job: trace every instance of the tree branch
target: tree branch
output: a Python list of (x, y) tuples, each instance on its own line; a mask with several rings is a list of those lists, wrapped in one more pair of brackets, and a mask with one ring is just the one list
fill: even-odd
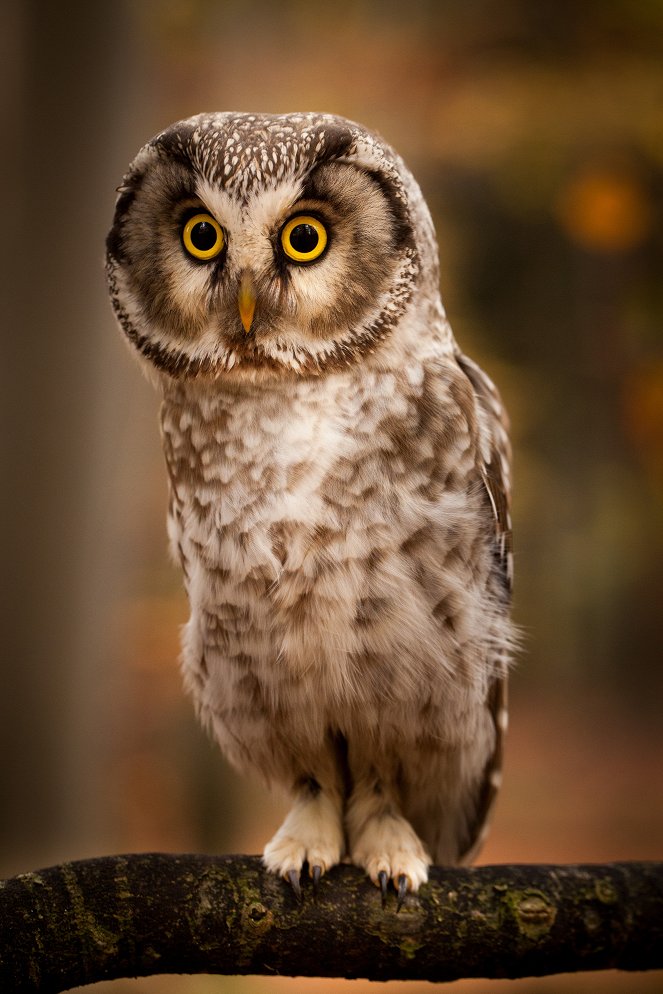
[(392, 893), (383, 911), (379, 892), (356, 867), (339, 866), (322, 879), (316, 899), (309, 883), (299, 904), (286, 883), (263, 871), (258, 857), (134, 854), (68, 863), (0, 882), (0, 990), (49, 994), (108, 979), (168, 973), (271, 974), (449, 981), (464, 977), (520, 977), (570, 971), (612, 968), (635, 970), (663, 968), (663, 863), (624, 863), (557, 866), (535, 865), (490, 866), (472, 869), (432, 869), (430, 881), (396, 913), (396, 896)]

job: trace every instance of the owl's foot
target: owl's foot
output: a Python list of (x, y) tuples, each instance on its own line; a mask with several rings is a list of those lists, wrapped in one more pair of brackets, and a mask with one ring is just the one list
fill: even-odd
[(308, 863), (308, 873), (316, 889), (323, 874), (340, 861), (344, 845), (344, 837), (339, 811), (331, 799), (321, 792), (316, 796), (298, 800), (281, 827), (264, 849), (263, 862), (268, 870), (288, 880), (296, 896), (301, 897), (300, 877), (304, 863)]
[(379, 814), (369, 819), (353, 844), (351, 854), (352, 862), (365, 870), (374, 884), (380, 888), (384, 907), (386, 903), (389, 881), (391, 880), (397, 892), (397, 911), (401, 908), (408, 892), (416, 892), (421, 884), (427, 881), (430, 860), (420, 840), (405, 818), (393, 814)]

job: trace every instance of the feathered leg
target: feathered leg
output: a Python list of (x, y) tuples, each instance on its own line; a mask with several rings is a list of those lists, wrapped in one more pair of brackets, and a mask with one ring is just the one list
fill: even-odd
[(345, 848), (343, 820), (343, 771), (339, 767), (335, 751), (331, 747), (313, 759), (293, 784), (294, 804), (279, 829), (264, 849), (263, 861), (267, 869), (287, 879), (298, 897), (300, 893), (300, 878), (303, 865), (307, 862), (309, 875), (316, 886), (321, 876), (342, 859)]

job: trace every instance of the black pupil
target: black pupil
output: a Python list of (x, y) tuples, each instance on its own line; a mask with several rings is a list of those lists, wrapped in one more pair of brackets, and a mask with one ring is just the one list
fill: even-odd
[(217, 232), (213, 225), (205, 221), (200, 221), (195, 224), (191, 230), (191, 241), (195, 248), (201, 251), (206, 251), (212, 248), (216, 245), (218, 238)]
[(290, 242), (293, 249), (298, 252), (303, 254), (308, 253), (314, 250), (318, 244), (319, 240), (319, 234), (311, 224), (303, 223), (295, 226), (290, 234)]

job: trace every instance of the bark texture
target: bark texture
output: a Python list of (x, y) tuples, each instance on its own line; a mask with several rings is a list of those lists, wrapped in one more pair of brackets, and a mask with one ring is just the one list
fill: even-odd
[(286, 883), (264, 872), (258, 857), (149, 854), (132, 854), (68, 863), (0, 882), (0, 991), (49, 993), (113, 978), (159, 974), (271, 974), (449, 981), (464, 977), (516, 977), (608, 968), (635, 970), (663, 968), (663, 862), (572, 865), (509, 865), (462, 869), (432, 868), (430, 881), (397, 912), (395, 893), (382, 908), (379, 892), (356, 867), (340, 866), (323, 878), (316, 897), (309, 882), (299, 903)]

